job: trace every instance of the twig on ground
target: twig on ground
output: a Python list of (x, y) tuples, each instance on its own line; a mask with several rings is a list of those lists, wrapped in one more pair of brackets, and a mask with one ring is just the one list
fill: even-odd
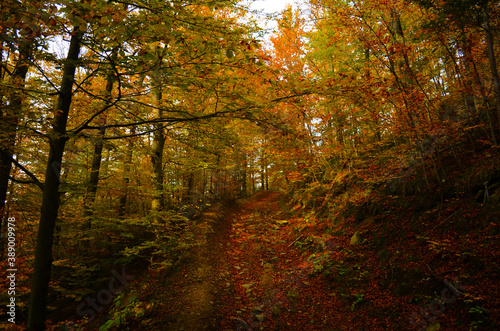
[(303, 237), (303, 235), (300, 236), (289, 245), (288, 247), (290, 247), (296, 243), (297, 241)]

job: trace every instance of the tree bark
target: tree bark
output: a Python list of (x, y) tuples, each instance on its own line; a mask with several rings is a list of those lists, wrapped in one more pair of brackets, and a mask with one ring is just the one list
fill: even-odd
[(261, 190), (265, 190), (266, 189), (265, 186), (265, 153), (266, 152), (262, 151), (261, 156)]
[(92, 164), (90, 173), (90, 177), (87, 185), (86, 192), (84, 200), (84, 209), (85, 225), (86, 229), (90, 229), (92, 224), (92, 218), (94, 214), (94, 206), (96, 195), (99, 179), (99, 175), (101, 164), (102, 155), (103, 147), (103, 140), (105, 133), (105, 128), (101, 127), (98, 134), (97, 139), (94, 146), (94, 150)]
[(490, 61), (490, 66), (493, 78), (495, 90), (496, 100), (496, 114), (499, 127), (499, 133), (500, 131), (500, 81), (497, 68), (496, 62), (496, 58), (494, 50), (494, 40), (491, 31), (489, 20), (488, 2), (487, 1), (483, 3), (484, 22), (485, 24), (484, 28), (487, 42), (489, 59)]
[(67, 58), (64, 65), (60, 90), (54, 116), (54, 124), (49, 136), (50, 142), (50, 150), (46, 170), (41, 212), (35, 254), (34, 269), (31, 282), (31, 291), (27, 330), (32, 331), (45, 330), (46, 311), (52, 260), (52, 249), (54, 234), (54, 230), (60, 202), (59, 197), (60, 173), (65, 144), (68, 138), (65, 132), (73, 94), (72, 91), (77, 63), (79, 56), (83, 32), (76, 26), (71, 37)]
[[(84, 201), (84, 210), (85, 226), (87, 230), (91, 228), (92, 224), (92, 219), (94, 215), (95, 211), (94, 207), (99, 180), (99, 175), (101, 166), (102, 154), (104, 143), (104, 138), (106, 130), (105, 127), (107, 121), (105, 115), (101, 115), (101, 127), (99, 130), (94, 146), (94, 150), (90, 176), (86, 190)], [(115, 77), (111, 69), (107, 76), (105, 97), (107, 106), (111, 103), (112, 93), (114, 81)], [(113, 52), (112, 59), (116, 58), (116, 48)]]
[[(124, 179), (123, 177), (124, 184), (124, 188), (119, 201), (119, 207), (118, 214), (121, 219), (126, 215), (127, 211), (127, 203), (129, 194), (130, 174), (130, 165), (132, 162), (134, 144), (132, 139), (129, 139), (127, 150), (126, 158), (124, 162)], [(135, 134), (135, 129), (133, 126), (130, 130), (130, 135)]]
[[(32, 43), (28, 40), (23, 40), (19, 47), (19, 57), (14, 71), (12, 75), (13, 85), (16, 87), (12, 95), (8, 97), (8, 104), (1, 106), (0, 135), (0, 233), (3, 228), (3, 220), (5, 212), (5, 205), (7, 197), (9, 178), (12, 167), (11, 161), (14, 154), (14, 150), (17, 131), (17, 127), (21, 111), (23, 95), (21, 90), (24, 88), (26, 76), (29, 68), (29, 63), (31, 56)], [(3, 240), (0, 235), (0, 248), (3, 260)]]
[(463, 63), (465, 68), (465, 72), (462, 79), (464, 86), (465, 90), (464, 95), (464, 106), (467, 112), (468, 116), (472, 117), (477, 115), (477, 109), (473, 92), (473, 88), (469, 78), (467, 77), (467, 73), (474, 68), (473, 57), (470, 42), (467, 38), (466, 34), (464, 29), (462, 27), (462, 50), (465, 56), (463, 58)]
[(248, 196), (247, 187), (247, 175), (248, 161), (248, 157), (246, 153), (244, 153), (244, 160), (242, 178), (242, 194), (241, 192), (242, 197), (244, 197)]
[(185, 198), (185, 204), (190, 205), (192, 206), (190, 207), (194, 207), (195, 200), (194, 198), (195, 180), (195, 176), (194, 171), (190, 169), (187, 175), (187, 194)]
[[(164, 194), (163, 183), (164, 179), (163, 172), (163, 154), (165, 137), (164, 139), (164, 130), (161, 123), (157, 123), (153, 135), (152, 152), (151, 159), (153, 170), (153, 197), (151, 206), (153, 212), (163, 211), (164, 207)], [(161, 58), (156, 65), (152, 75), (152, 104), (154, 108), (155, 118), (161, 119), (163, 115), (161, 107), (161, 101), (162, 97), (160, 71)], [(154, 49), (156, 52), (156, 47)]]

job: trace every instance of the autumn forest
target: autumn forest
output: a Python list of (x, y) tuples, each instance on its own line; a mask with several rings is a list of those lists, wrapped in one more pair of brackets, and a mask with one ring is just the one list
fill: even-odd
[(490, 0), (302, 0), (273, 15), (251, 9), (251, 1), (223, 0), (47, 0), (3, 0), (0, 5), (0, 304), (0, 328), (15, 330), (496, 330), (500, 321), (500, 216), (500, 3)]

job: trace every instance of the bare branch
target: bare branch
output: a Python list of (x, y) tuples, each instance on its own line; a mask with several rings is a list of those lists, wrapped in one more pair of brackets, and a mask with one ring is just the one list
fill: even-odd
[(11, 156), (11, 161), (20, 169), (29, 177), (32, 179), (32, 183), (33, 183), (39, 187), (43, 192), (44, 189), (44, 184), (38, 180), (38, 178), (31, 172), (22, 165), (16, 160), (12, 157)]

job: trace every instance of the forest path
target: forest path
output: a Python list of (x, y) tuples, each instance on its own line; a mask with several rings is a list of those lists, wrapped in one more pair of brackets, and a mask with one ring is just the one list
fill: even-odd
[(280, 203), (280, 193), (264, 191), (247, 198), (211, 207), (196, 220), (198, 230), (195, 240), (199, 243), (176, 270), (157, 282), (163, 284), (163, 289), (156, 295), (162, 297), (162, 306), (157, 308), (157, 314), (148, 325), (150, 330), (180, 331), (185, 330), (212, 330), (216, 331), (253, 330), (382, 330), (391, 329), (393, 325), (406, 325), (407, 321), (388, 321), (381, 324), (379, 319), (368, 318), (358, 310), (358, 304), (364, 297), (352, 285), (349, 277), (360, 277), (358, 268), (348, 269), (349, 275), (341, 273), (337, 276), (343, 288), (335, 286), (326, 277), (317, 277), (331, 269), (330, 264), (339, 262), (342, 271), (344, 257), (341, 252), (349, 249), (350, 236), (320, 235), (317, 229), (326, 229), (327, 224), (313, 217), (303, 216)]
[[(355, 330), (356, 326), (351, 323), (354, 314), (336, 295), (320, 277), (316, 277), (324, 255), (310, 253), (312, 246), (316, 245), (319, 253), (329, 246), (340, 244), (336, 242), (302, 243), (313, 223), (308, 227), (308, 220), (293, 220), (280, 202), (280, 193), (264, 191), (247, 198), (211, 207), (196, 220), (201, 230), (196, 241), (202, 244), (193, 249), (191, 256), (176, 272), (165, 279), (164, 305), (161, 316), (157, 316), (152, 330), (217, 330), (329, 330), (332, 325), (344, 330)], [(308, 248), (308, 254), (303, 248), (305, 244)]]
[(217, 319), (213, 312), (216, 304), (218, 289), (220, 285), (217, 264), (222, 248), (228, 225), (224, 209), (228, 206), (217, 205), (203, 213), (197, 222), (199, 222), (198, 230), (196, 234), (196, 241), (199, 245), (192, 250), (188, 259), (182, 262), (182, 266), (179, 271), (174, 274), (172, 278), (167, 279), (168, 284), (165, 292), (166, 305), (165, 314), (158, 323), (158, 327), (164, 330), (217, 330), (216, 323)]
[[(228, 318), (224, 313), (224, 307), (234, 299), (234, 288), (230, 278), (234, 262), (227, 256), (232, 246), (231, 239), (234, 235), (233, 221), (246, 216), (256, 210), (269, 205), (270, 201), (277, 198), (278, 194), (273, 192), (260, 192), (250, 198), (216, 205), (203, 212), (196, 221), (197, 225), (196, 241), (199, 245), (194, 248), (189, 257), (182, 265), (179, 271), (167, 279), (165, 315), (156, 323), (156, 327), (162, 330), (223, 330), (222, 322)], [(231, 316), (229, 320), (237, 324), (237, 318)]]

